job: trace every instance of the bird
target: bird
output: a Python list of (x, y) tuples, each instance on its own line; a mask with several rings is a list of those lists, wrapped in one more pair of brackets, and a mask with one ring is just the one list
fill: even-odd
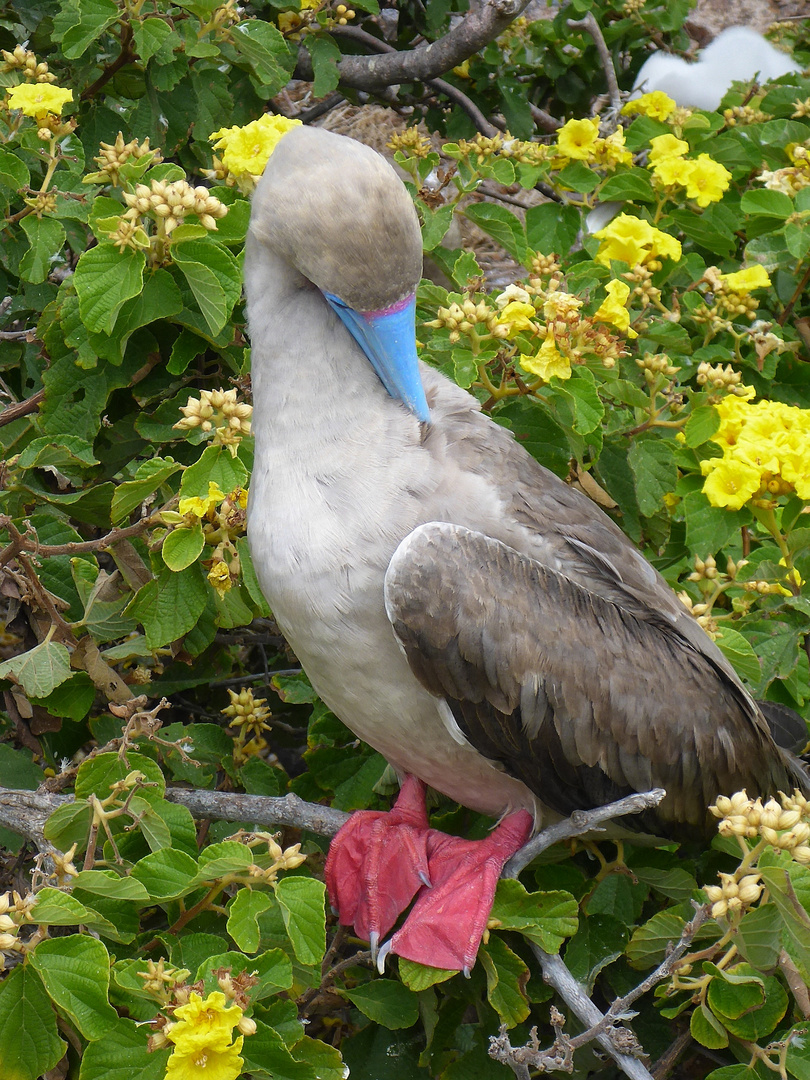
[[(742, 789), (763, 794), (807, 785), (801, 765), (774, 742), (762, 708), (751, 698), (728, 661), (652, 566), (596, 504), (535, 461), (507, 430), (484, 415), (473, 396), (418, 359), (415, 341), (415, 292), (423, 266), (419, 222), (407, 190), (382, 156), (346, 137), (302, 125), (282, 136), (254, 193), (243, 267), (251, 344), (255, 461), (250, 484), (248, 539), (258, 580), (277, 622), (323, 701), (356, 735), (380, 752), (397, 771), (402, 787), (393, 811), (357, 811), (332, 841), (326, 865), (327, 893), (341, 920), (369, 942), (381, 966), (389, 952), (420, 963), (470, 973), (504, 863), (543, 822), (658, 786), (668, 793), (656, 810), (641, 814), (637, 826), (661, 836), (708, 832), (708, 806), (718, 794)], [(425, 786), (499, 822), (483, 841), (445, 836), (428, 826)], [(409, 915), (389, 940), (381, 942), (414, 899)]]
[(749, 81), (756, 78), (763, 83), (790, 73), (798, 73), (803, 69), (792, 57), (778, 49), (757, 32), (748, 27), (731, 26), (719, 33), (699, 54), (696, 62), (690, 63), (683, 59), (657, 50), (652, 53), (641, 67), (635, 81), (632, 96), (657, 90), (665, 92), (680, 106), (690, 106), (711, 111), (718, 108), (722, 99), (734, 81)]

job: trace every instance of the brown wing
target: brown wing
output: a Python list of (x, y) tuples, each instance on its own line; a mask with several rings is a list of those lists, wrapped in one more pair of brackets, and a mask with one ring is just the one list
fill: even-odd
[(414, 530), (395, 552), (386, 576), (386, 608), (396, 634), (418, 679), (430, 692), (445, 699), (466, 739), (480, 752), (522, 780), (545, 803), (562, 814), (599, 805), (635, 791), (664, 786), (668, 794), (655, 815), (632, 819), (636, 827), (679, 836), (679, 823), (693, 830), (707, 828), (707, 807), (717, 795), (742, 789), (765, 794), (794, 787), (793, 769), (775, 745), (754, 702), (714, 659), (654, 612), (630, 611), (490, 537), (455, 525), (433, 522)]

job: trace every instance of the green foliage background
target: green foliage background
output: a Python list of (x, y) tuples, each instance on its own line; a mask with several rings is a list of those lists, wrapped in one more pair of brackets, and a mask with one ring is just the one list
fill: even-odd
[[(14, 419), (1, 425), (5, 627), (0, 785), (33, 790), (46, 779), (77, 797), (50, 817), (45, 834), (56, 848), (85, 858), (99, 799), (109, 812), (101, 857), (88, 856), (78, 877), (38, 881), (37, 905), (23, 919), (0, 989), (0, 1071), (7, 1080), (35, 1080), (66, 1056), (70, 1077), (162, 1078), (168, 1052), (147, 1053), (147, 1028), (159, 1006), (137, 975), (160, 956), (213, 991), (219, 967), (256, 972), (252, 1012), (258, 1031), (244, 1040), (245, 1075), (286, 1080), (353, 1078), (484, 1080), (511, 1074), (487, 1055), (488, 1039), (505, 1023), (516, 1046), (539, 1024), (541, 1045), (550, 1045), (549, 1001), (530, 943), (564, 955), (568, 968), (603, 1002), (624, 994), (663, 958), (720, 870), (732, 872), (741, 859), (737, 844), (720, 840), (707, 850), (632, 848), (597, 855), (554, 849), (498, 894), (493, 931), (469, 980), (402, 962), (384, 978), (373, 975), (359, 942), (337, 931), (324, 909), (321, 837), (302, 835), (307, 863), (259, 884), (249, 868), (271, 866), (224, 822), (197, 829), (188, 810), (164, 798), (166, 783), (270, 796), (291, 792), (347, 810), (385, 807), (393, 787), (384, 762), (328, 713), (296, 670), (255, 583), (243, 537), (233, 534), (242, 572), (222, 596), (208, 581), (213, 542), (171, 527), (178, 500), (249, 486), (251, 439), (231, 450), (174, 428), (190, 395), (231, 385), (250, 398), (239, 267), (250, 206), (240, 191), (215, 180), (211, 189), (230, 208), (214, 233), (191, 219), (177, 229), (161, 266), (110, 239), (126, 191), (153, 180), (210, 183), (212, 131), (249, 122), (280, 101), (303, 50), (312, 58), (317, 96), (338, 86), (337, 59), (360, 50), (326, 6), (312, 14), (301, 43), (289, 35), (291, 3), (247, 4), (238, 22), (213, 0), (21, 0), (0, 7), (0, 48), (26, 43), (74, 95), (75, 132), (62, 135), (52, 161), (34, 123), (0, 113), (0, 296), (7, 296), (0, 373)], [(481, 296), (481, 273), (473, 255), (443, 246), (453, 213), (466, 213), (526, 269), (537, 253), (559, 257), (568, 285), (593, 312), (610, 271), (594, 260), (598, 243), (577, 240), (584, 212), (601, 197), (628, 201), (631, 214), (649, 213), (656, 199), (645, 169), (627, 166), (610, 175), (577, 162), (563, 178), (551, 168), (456, 149), (458, 197), (488, 180), (531, 187), (539, 180), (566, 197), (518, 217), (499, 202), (433, 207), (420, 185), (439, 160), (400, 154), (424, 222), (425, 247), (445, 273), (449, 288), (425, 283), (419, 297), (424, 355), (468, 388), (549, 468), (606, 492), (617, 520), (670, 582), (710, 608), (723, 648), (755, 695), (784, 703), (810, 718), (807, 636), (810, 535), (801, 499), (781, 496), (770, 513), (711, 507), (702, 491), (701, 460), (717, 454), (711, 389), (696, 381), (698, 365), (733, 358), (759, 396), (810, 409), (807, 347), (810, 187), (791, 198), (756, 186), (755, 172), (790, 165), (786, 147), (810, 140), (810, 121), (793, 104), (810, 96), (810, 79), (790, 76), (755, 100), (768, 118), (734, 130), (718, 114), (697, 113), (683, 136), (731, 170), (733, 182), (723, 200), (702, 211), (684, 201), (655, 220), (684, 243), (684, 258), (655, 272), (655, 282), (679, 319), (649, 317), (615, 369), (589, 359), (566, 381), (531, 387), (496, 341), (473, 348), (428, 325), (442, 306)], [(637, 1002), (634, 1028), (653, 1061), (685, 1030), (712, 1055), (698, 1066), (717, 1080), (775, 1071), (803, 1080), (810, 1074), (810, 1049), (788, 1038), (803, 1018), (783, 972), (810, 977), (810, 871), (773, 850), (759, 860), (769, 889), (729, 935), (722, 921), (708, 920), (693, 947), (701, 985), (685, 990), (666, 983)], [(683, 49), (687, 3), (633, 5), (575, 0), (551, 19), (512, 30), (446, 78), (522, 140), (537, 136), (530, 104), (563, 118), (586, 115), (602, 75), (592, 40), (565, 22), (593, 9), (628, 87), (651, 38)], [(789, 347), (761, 356), (695, 320), (706, 266), (735, 270), (743, 260), (766, 264), (773, 283), (757, 313)], [(228, 687), (268, 685), (274, 717), (268, 754), (237, 754), (224, 716)], [(397, 48), (442, 36), (461, 4), (434, 0), (398, 6)], [(415, 83), (397, 89), (453, 144), (476, 134), (468, 115)], [(113, 144), (119, 132), (162, 151), (122, 165), (119, 187), (92, 175), (101, 142)], [(136, 750), (119, 744), (133, 695), (171, 701), (158, 740), (135, 733)], [(439, 828), (480, 836), (488, 823), (440, 799), (432, 819)], [(747, 562), (733, 578), (689, 577), (706, 557)], [(647, 353), (666, 353), (678, 373), (649, 381), (635, 362)], [(642, 116), (627, 131), (628, 147), (639, 151), (667, 126)], [(360, 24), (375, 33), (376, 0), (356, 4)], [(575, 1060), (581, 1074), (605, 1069), (586, 1049)], [(793, 43), (808, 60), (807, 25), (796, 25)], [(22, 840), (5, 831), (7, 850), (19, 853)], [(726, 104), (742, 104), (748, 91), (739, 87)], [(36, 202), (44, 183), (53, 203)], [(745, 589), (751, 580), (782, 588)]]

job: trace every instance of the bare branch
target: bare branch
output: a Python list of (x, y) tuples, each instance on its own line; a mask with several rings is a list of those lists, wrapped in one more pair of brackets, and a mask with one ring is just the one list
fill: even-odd
[(505, 865), (502, 876), (506, 878), (516, 878), (529, 862), (542, 852), (557, 842), (595, 830), (602, 822), (627, 815), (639, 813), (657, 806), (666, 795), (665, 789), (654, 789), (648, 792), (635, 794), (610, 804), (587, 811), (576, 811), (567, 818), (545, 829), (527, 842)]
[(567, 20), (567, 25), (573, 29), (583, 29), (592, 37), (595, 43), (605, 75), (612, 113), (617, 116), (621, 106), (621, 98), (613, 62), (600, 27), (591, 11), (581, 20)]
[(21, 417), (36, 412), (44, 397), (45, 389), (41, 389), (31, 396), (23, 401), (14, 403), (4, 408), (0, 414), (0, 426), (4, 426), (11, 423)]
[[(337, 65), (341, 83), (345, 86), (368, 91), (375, 91), (398, 83), (416, 81), (427, 82), (438, 77), (467, 60), (500, 35), (522, 12), (530, 0), (484, 0), (443, 37), (437, 41), (406, 52), (395, 51), (369, 57), (345, 56)], [(309, 55), (303, 47), (299, 53), (297, 72), (299, 77), (312, 80), (313, 74)]]

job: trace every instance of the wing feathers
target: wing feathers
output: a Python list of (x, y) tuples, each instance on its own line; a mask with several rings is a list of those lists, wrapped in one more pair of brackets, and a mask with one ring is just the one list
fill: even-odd
[(549, 805), (563, 813), (600, 804), (635, 790), (664, 786), (669, 793), (656, 815), (634, 822), (641, 828), (669, 827), (679, 820), (705, 828), (707, 804), (718, 794), (747, 786), (750, 791), (770, 792), (790, 786), (790, 775), (753, 701), (735, 680), (694, 644), (701, 639), (633, 605), (630, 611), (490, 537), (451, 524), (434, 522), (414, 530), (395, 553), (386, 576), (386, 610), (416, 676), (433, 693), (444, 698), (465, 737), (485, 756), (501, 763)]

